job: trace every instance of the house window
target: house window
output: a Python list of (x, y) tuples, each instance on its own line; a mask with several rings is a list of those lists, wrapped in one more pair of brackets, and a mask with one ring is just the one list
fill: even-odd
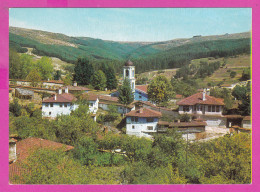
[(52, 104), (51, 102), (50, 107), (53, 107), (53, 103)]
[(153, 122), (154, 120), (154, 118), (149, 117), (148, 119), (147, 117), (147, 122)]
[(45, 105), (45, 107), (48, 107), (49, 106), (47, 102)]
[(135, 129), (135, 127), (136, 126), (132, 125), (132, 129)]
[(67, 107), (67, 104), (64, 104), (64, 107)]
[(49, 112), (49, 115), (51, 115), (51, 112)]
[(211, 110), (211, 105), (209, 105), (208, 108), (208, 112), (211, 112), (212, 108)]
[(138, 117), (131, 117), (131, 121), (134, 122), (138, 122)]
[(216, 112), (220, 112), (220, 106), (216, 106)]
[(147, 130), (153, 130), (153, 126), (147, 126)]
[(143, 98), (141, 97), (143, 96), (139, 95), (139, 99)]
[(212, 108), (212, 112), (213, 112), (217, 111), (215, 110), (215, 106), (213, 104)]
[(90, 105), (92, 108), (94, 104), (92, 103), (90, 103)]
[(185, 112), (189, 112), (189, 106), (183, 106), (183, 111)]
[(60, 109), (62, 106), (62, 104), (60, 104)]

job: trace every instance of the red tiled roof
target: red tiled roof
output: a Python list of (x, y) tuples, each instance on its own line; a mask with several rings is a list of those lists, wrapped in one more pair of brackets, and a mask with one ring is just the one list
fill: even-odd
[(172, 127), (196, 127), (205, 126), (208, 124), (205, 122), (192, 121), (190, 122), (186, 122), (172, 123), (169, 125)]
[(177, 105), (194, 105), (198, 104), (215, 105), (224, 105), (223, 99), (219, 98), (216, 98), (212, 96), (205, 95), (206, 99), (206, 100), (203, 101), (203, 93), (197, 93), (193, 95), (183, 99), (178, 102), (177, 101)]
[(85, 99), (89, 101), (96, 101), (98, 97), (98, 95), (90, 93), (85, 93), (82, 95), (83, 99)]
[(15, 177), (23, 175), (27, 173), (29, 171), (22, 166), (22, 161), (26, 159), (31, 154), (35, 151), (40, 148), (44, 148), (56, 150), (57, 149), (63, 149), (64, 151), (68, 151), (74, 148), (75, 147), (71, 146), (51, 141), (39, 138), (35, 138), (31, 137), (20, 141), (16, 144), (18, 160), (15, 162), (13, 164), (12, 161), (8, 163), (12, 163), (12, 164), (9, 165), (9, 177), (10, 183), (15, 184), (23, 184), (24, 182), (22, 178), (20, 178), (21, 180), (17, 182), (15, 178)]
[(61, 94), (56, 94), (56, 98), (57, 96), (56, 100), (54, 100), (54, 96), (50, 98), (44, 100), (43, 103), (72, 103), (70, 102), (78, 100), (76, 98), (76, 96), (75, 98), (72, 94), (68, 93), (65, 93)]
[(201, 122), (196, 121), (186, 122), (170, 122), (164, 121), (160, 121), (159, 120), (158, 125), (165, 125), (171, 127), (193, 127), (206, 126), (207, 124), (208, 123), (204, 122), (199, 121)]
[(113, 97), (104, 95), (98, 95), (98, 98), (101, 100), (110, 101), (114, 102), (118, 102), (118, 98), (117, 97)]
[(86, 87), (79, 86), (66, 86), (62, 87), (63, 91), (66, 87), (68, 87), (68, 90), (77, 91), (89, 91), (90, 89)]
[(141, 109), (131, 111), (125, 115), (127, 116), (142, 117), (160, 117), (162, 116), (161, 112), (156, 111), (146, 108), (141, 108)]
[(65, 83), (61, 80), (50, 80), (48, 81), (44, 81), (42, 82), (49, 83), (62, 84), (63, 84)]
[(148, 85), (136, 85), (135, 88), (145, 93), (147, 93), (148, 87)]
[(250, 121), (251, 120), (251, 116), (246, 116), (242, 119), (245, 120)]
[(67, 145), (60, 143), (59, 143), (52, 141), (39, 138), (30, 137), (30, 138), (25, 139), (20, 141), (16, 143), (17, 152), (19, 161), (25, 159), (32, 153), (36, 150), (40, 148), (52, 149), (54, 150), (58, 149), (62, 149), (64, 146), (64, 151), (68, 151), (74, 148), (75, 147)]

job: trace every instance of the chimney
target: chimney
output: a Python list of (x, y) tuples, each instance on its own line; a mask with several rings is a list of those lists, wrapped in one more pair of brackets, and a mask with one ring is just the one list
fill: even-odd
[(203, 101), (207, 100), (206, 99), (206, 90), (204, 88), (203, 93)]
[(209, 97), (210, 95), (210, 89), (207, 89), (206, 93)]
[(65, 93), (68, 93), (68, 87), (65, 87)]
[(62, 94), (62, 89), (60, 88), (59, 87), (58, 94)]
[(57, 100), (57, 97), (55, 93), (54, 98), (54, 100)]
[(139, 113), (143, 113), (143, 109), (142, 107), (139, 109)]
[(77, 86), (77, 82), (75, 81), (74, 80), (73, 86)]

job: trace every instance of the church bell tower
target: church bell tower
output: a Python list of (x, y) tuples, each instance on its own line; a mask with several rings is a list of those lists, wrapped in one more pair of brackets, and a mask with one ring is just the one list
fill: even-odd
[(128, 60), (125, 64), (123, 68), (123, 78), (124, 80), (127, 79), (129, 80), (131, 88), (133, 93), (135, 92), (135, 67), (132, 62), (133, 61)]

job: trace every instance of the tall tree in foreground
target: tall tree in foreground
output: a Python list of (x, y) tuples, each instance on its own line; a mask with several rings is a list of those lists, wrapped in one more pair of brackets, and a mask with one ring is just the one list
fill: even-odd
[(157, 76), (151, 83), (148, 87), (148, 96), (149, 100), (150, 100), (156, 103), (157, 104), (159, 104), (163, 102), (168, 102), (171, 97), (172, 99), (173, 93), (174, 95), (173, 89), (171, 84), (165, 76)]
[(119, 101), (120, 103), (125, 105), (125, 107), (131, 103), (132, 103), (134, 99), (134, 95), (133, 95), (129, 80), (125, 79), (122, 86), (121, 85), (118, 91), (119, 93)]
[(106, 86), (106, 77), (104, 73), (100, 70), (98, 71), (97, 71), (93, 74), (91, 84), (93, 85), (94, 89), (99, 90), (104, 90)]
[(79, 58), (77, 61), (76, 65), (74, 69), (75, 73), (75, 79), (79, 84), (88, 85), (91, 83), (91, 78), (94, 72), (94, 69), (92, 65), (87, 58)]
[(51, 58), (47, 57), (46, 58), (45, 56), (41, 58), (36, 64), (39, 72), (43, 80), (47, 80), (52, 78), (53, 69), (52, 60)]

